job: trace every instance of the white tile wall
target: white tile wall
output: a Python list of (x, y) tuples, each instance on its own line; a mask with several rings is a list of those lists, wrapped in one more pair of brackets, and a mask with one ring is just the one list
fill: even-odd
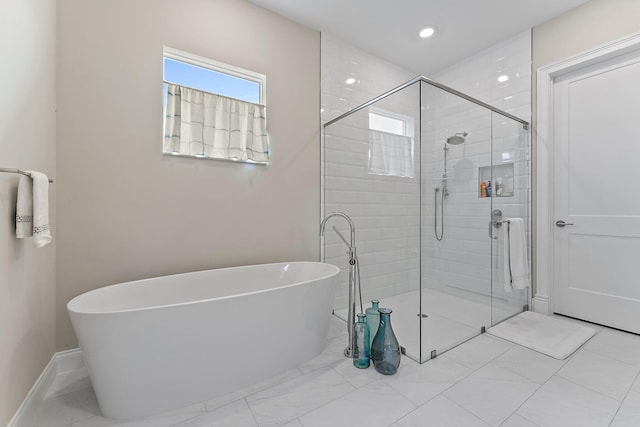
[[(407, 178), (372, 175), (368, 173), (368, 110), (363, 110), (330, 127), (325, 136), (323, 155), (323, 214), (338, 211), (346, 212), (356, 224), (356, 234), (364, 299), (381, 298), (417, 289), (419, 285), (419, 218), (419, 182), (417, 177)], [(417, 73), (411, 72), (367, 53), (323, 32), (321, 49), (322, 119), (324, 123), (415, 77)], [(330, 227), (334, 225), (348, 238), (348, 230), (342, 221), (333, 219), (327, 228), (325, 240), (325, 260), (342, 268), (340, 283), (345, 285), (348, 280), (348, 265), (344, 245)], [(383, 107), (415, 118), (414, 123), (418, 125), (419, 92), (415, 86), (384, 101)], [(347, 286), (339, 286), (336, 308), (347, 307)], [(349, 76), (357, 81), (351, 85), (344, 83)]]
[[(321, 34), (321, 88), (322, 120), (323, 124), (348, 111), (411, 79), (419, 74), (402, 68), (359, 49), (326, 33)], [(344, 82), (350, 77), (356, 78), (356, 83), (349, 85)]]
[[(434, 99), (435, 112), (428, 110), (428, 120), (423, 123), (423, 161), (433, 173), (426, 174), (423, 189), (423, 224), (433, 224), (433, 187), (439, 185), (443, 167), (443, 143), (447, 136), (457, 132), (468, 131), (467, 142), (463, 145), (449, 147), (447, 164), (450, 196), (445, 202), (445, 239), (438, 243), (431, 233), (425, 233), (423, 240), (423, 284), (438, 289), (465, 289), (489, 296), (491, 278), (494, 304), (509, 307), (511, 312), (517, 312), (525, 302), (524, 292), (504, 292), (502, 277), (503, 255), (502, 246), (503, 228), (493, 234), (499, 239), (492, 242), (488, 239), (488, 223), (492, 209), (501, 209), (505, 218), (518, 217), (525, 218), (529, 229), (530, 178), (528, 132), (518, 123), (507, 118), (434, 90), (429, 90), (433, 95), (422, 99)], [(428, 77), (528, 121), (531, 116), (531, 31), (526, 31)], [(515, 193), (513, 197), (479, 199), (478, 167), (502, 164), (503, 152), (511, 153), (514, 164), (514, 181)], [(502, 75), (510, 76), (508, 81), (501, 83), (496, 79)]]
[[(421, 156), (418, 157), (419, 137), (416, 146), (415, 170), (423, 177), (405, 178), (368, 174), (368, 110), (364, 109), (326, 128), (323, 155), (323, 214), (340, 210), (351, 216), (355, 224), (365, 303), (372, 297), (382, 298), (418, 288), (421, 269), (423, 286), (455, 292), (490, 295), (491, 267), (501, 273), (501, 244), (488, 238), (488, 223), (492, 207), (501, 209), (507, 217), (527, 217), (529, 200), (528, 136), (519, 124), (429, 85), (423, 85), (422, 128), (419, 119), (420, 95), (419, 86), (415, 85), (382, 101), (375, 106), (415, 117), (415, 135), (422, 135)], [(531, 38), (529, 30), (429, 77), (526, 120), (530, 119)], [(327, 34), (322, 34), (322, 119), (324, 123), (418, 75), (360, 50)], [(515, 196), (491, 200), (478, 198), (478, 167), (502, 163), (502, 152), (513, 153), (516, 191)], [(444, 206), (445, 238), (439, 243), (434, 237), (434, 187), (439, 186), (443, 170), (443, 145), (446, 137), (464, 131), (469, 133), (466, 144), (449, 147), (447, 165), (450, 195)], [(325, 260), (342, 267), (341, 283), (347, 283), (348, 268), (344, 245), (329, 226), (325, 240)], [(522, 306), (522, 294), (504, 293), (499, 277), (493, 277), (494, 292), (504, 304), (516, 310)], [(336, 302), (336, 308), (346, 307), (347, 286), (341, 286)], [(510, 75), (508, 82), (498, 83), (497, 77), (503, 74)], [(346, 226), (336, 220), (334, 224), (347, 236)], [(344, 82), (349, 77), (355, 77), (356, 83), (350, 86)]]

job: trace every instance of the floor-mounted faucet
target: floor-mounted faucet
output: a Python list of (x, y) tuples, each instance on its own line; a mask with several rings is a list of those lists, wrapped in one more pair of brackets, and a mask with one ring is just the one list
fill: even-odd
[(347, 320), (348, 340), (348, 344), (344, 351), (346, 357), (353, 357), (352, 354), (353, 327), (355, 319), (355, 303), (356, 281), (356, 264), (357, 260), (355, 242), (355, 227), (350, 217), (344, 213), (340, 212), (336, 212), (329, 214), (322, 220), (320, 228), (320, 236), (324, 235), (325, 226), (328, 220), (335, 216), (342, 217), (348, 222), (350, 230), (350, 239), (349, 243), (345, 242), (348, 246), (349, 266), (349, 303)]

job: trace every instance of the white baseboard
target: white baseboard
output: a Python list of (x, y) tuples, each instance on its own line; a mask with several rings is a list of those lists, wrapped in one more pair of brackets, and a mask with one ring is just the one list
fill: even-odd
[(55, 353), (40, 375), (14, 415), (7, 425), (7, 427), (14, 427), (31, 426), (35, 418), (37, 406), (42, 403), (45, 395), (59, 373), (65, 372), (81, 368), (85, 365), (82, 360), (81, 352), (78, 348), (74, 349)]
[(549, 315), (551, 314), (550, 310), (549, 297), (542, 295), (535, 295), (532, 301), (533, 305), (533, 311), (542, 314)]

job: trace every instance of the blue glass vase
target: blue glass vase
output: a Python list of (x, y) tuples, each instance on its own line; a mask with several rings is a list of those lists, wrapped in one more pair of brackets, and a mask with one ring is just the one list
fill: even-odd
[(366, 309), (366, 320), (369, 327), (370, 337), (370, 345), (371, 345), (378, 329), (379, 324), (380, 320), (380, 314), (378, 311), (379, 300), (375, 299), (371, 300), (372, 306)]
[(357, 321), (353, 327), (352, 357), (354, 366), (361, 369), (368, 368), (370, 364), (370, 350), (369, 327), (365, 321), (366, 315), (360, 312), (357, 316)]
[(401, 355), (399, 343), (392, 329), (390, 319), (391, 309), (379, 308), (380, 317), (380, 321), (378, 329), (373, 341), (371, 349), (371, 355), (376, 372), (386, 375), (391, 375), (396, 373), (400, 363)]

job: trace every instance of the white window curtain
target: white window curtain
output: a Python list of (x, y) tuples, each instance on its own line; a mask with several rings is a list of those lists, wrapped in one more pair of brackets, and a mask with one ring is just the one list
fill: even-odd
[(369, 163), (368, 170), (370, 174), (414, 178), (414, 157), (413, 152), (414, 146), (412, 137), (394, 134), (380, 131), (370, 130), (369, 153)]
[(163, 149), (165, 153), (266, 163), (269, 159), (268, 139), (266, 129), (265, 106), (242, 101), (174, 84), (168, 84), (165, 124), (165, 135)]

